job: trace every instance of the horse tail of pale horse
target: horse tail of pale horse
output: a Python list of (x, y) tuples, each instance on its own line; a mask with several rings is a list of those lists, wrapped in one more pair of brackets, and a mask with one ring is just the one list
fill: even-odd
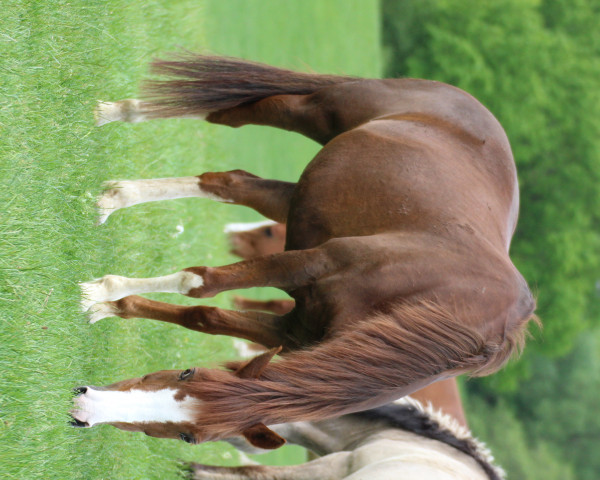
[(151, 107), (146, 113), (149, 117), (159, 118), (192, 116), (201, 117), (210, 112), (224, 110), (277, 95), (301, 95), (310, 94), (326, 86), (355, 80), (355, 78), (343, 76), (301, 73), (241, 59), (227, 57), (199, 55), (188, 53), (176, 55), (173, 60), (154, 60), (151, 65), (151, 72), (166, 78), (147, 81), (144, 85), (143, 96)]

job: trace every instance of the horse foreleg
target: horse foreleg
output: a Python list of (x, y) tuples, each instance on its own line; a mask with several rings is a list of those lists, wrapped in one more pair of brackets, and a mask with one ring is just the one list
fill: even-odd
[(290, 290), (304, 286), (336, 269), (337, 261), (333, 259), (324, 247), (318, 247), (313, 249), (288, 251), (220, 267), (192, 267), (170, 275), (150, 278), (130, 278), (113, 275), (107, 275), (97, 280), (81, 284), (83, 297), (82, 306), (85, 312), (89, 310), (96, 304), (118, 300), (130, 295), (157, 292), (179, 293), (193, 298), (206, 298), (228, 290), (267, 286)]
[(107, 189), (100, 197), (97, 203), (100, 215), (99, 223), (104, 223), (110, 214), (119, 209), (142, 203), (180, 198), (194, 197), (207, 198), (222, 202), (247, 206), (276, 221), (285, 222), (289, 208), (289, 203), (295, 184), (281, 181), (263, 179), (242, 170), (215, 173), (211, 172), (197, 176), (126, 181), (112, 181), (104, 183)]
[(90, 323), (94, 323), (99, 320), (107, 317), (116, 316), (126, 319), (133, 318), (144, 318), (162, 321), (179, 325), (192, 330), (215, 335), (226, 335), (246, 339), (260, 344), (268, 348), (272, 348), (285, 345), (286, 340), (281, 328), (282, 322), (280, 317), (266, 313), (256, 312), (239, 312), (205, 306), (183, 306), (150, 300), (142, 297), (133, 295), (125, 297), (119, 300), (97, 304), (92, 307), (90, 313)]
[(340, 480), (346, 477), (351, 471), (352, 452), (337, 452), (300, 465), (274, 467), (268, 466), (219, 467), (190, 463), (189, 467), (192, 479), (197, 480), (316, 480)]

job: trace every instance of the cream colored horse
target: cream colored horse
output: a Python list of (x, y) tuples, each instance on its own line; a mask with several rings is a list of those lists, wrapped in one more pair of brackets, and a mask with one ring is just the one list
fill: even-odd
[[(269, 427), (290, 442), (304, 447), (322, 457), (300, 465), (280, 467), (273, 467), (258, 465), (234, 467), (217, 467), (197, 464), (189, 464), (192, 479), (233, 480), (399, 480), (496, 480), (505, 478), (503, 470), (495, 465), (488, 449), (476, 439), (452, 417), (408, 397), (404, 397), (394, 403), (368, 411), (317, 422), (297, 422)], [(227, 440), (245, 453), (256, 453), (260, 452), (240, 437)]]

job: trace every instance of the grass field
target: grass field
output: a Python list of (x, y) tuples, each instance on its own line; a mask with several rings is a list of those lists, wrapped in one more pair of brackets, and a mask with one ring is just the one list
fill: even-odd
[[(104, 384), (160, 369), (215, 364), (234, 355), (229, 338), (209, 337), (153, 321), (108, 319), (91, 327), (79, 309), (78, 282), (110, 273), (144, 277), (171, 273), (187, 266), (231, 263), (221, 231), (224, 222), (258, 220), (257, 214), (238, 207), (186, 200), (137, 206), (114, 215), (103, 227), (95, 227), (94, 201), (103, 180), (193, 175), (204, 171), (242, 168), (263, 176), (294, 180), (318, 147), (294, 134), (252, 127), (235, 131), (191, 121), (174, 120), (135, 125), (113, 124), (94, 129), (92, 111), (96, 100), (133, 97), (152, 57), (179, 47), (239, 56), (303, 70), (371, 76), (381, 73), (378, 1), (353, 0), (121, 1), (16, 1), (3, 2), (0, 23), (0, 332), (0, 476), (9, 479), (164, 479), (176, 477), (176, 459), (189, 459), (218, 464), (234, 464), (236, 453), (223, 443), (195, 446), (124, 432), (108, 426), (85, 430), (67, 427), (72, 387), (83, 384)], [(298, 451), (288, 451), (272, 461), (298, 461)], [(228, 307), (230, 295), (222, 295), (206, 303)], [(159, 299), (186, 304), (184, 297), (156, 295)], [(179, 224), (185, 231), (177, 236)]]

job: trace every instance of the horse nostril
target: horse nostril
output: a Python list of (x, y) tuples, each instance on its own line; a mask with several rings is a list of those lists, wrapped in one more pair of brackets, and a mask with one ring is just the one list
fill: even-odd
[(73, 392), (77, 395), (81, 394), (85, 394), (87, 391), (87, 387), (75, 387), (77, 388), (73, 388)]
[(73, 419), (70, 423), (71, 426), (79, 428), (85, 428), (89, 427), (89, 424), (87, 422), (83, 422), (73, 418)]

